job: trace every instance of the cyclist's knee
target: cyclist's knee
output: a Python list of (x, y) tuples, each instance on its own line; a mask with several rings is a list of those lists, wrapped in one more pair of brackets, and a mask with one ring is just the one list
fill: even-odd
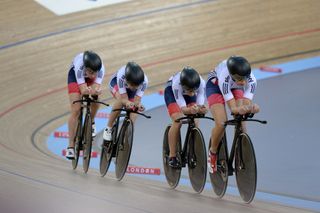
[(171, 117), (173, 122), (172, 123), (172, 127), (178, 129), (180, 129), (182, 125), (181, 122), (178, 122), (174, 121), (181, 117), (182, 116), (173, 116)]
[(215, 123), (215, 127), (214, 128), (221, 131), (225, 129), (224, 124), (225, 121), (220, 121), (222, 122), (217, 122)]
[(177, 130), (179, 130), (181, 128), (182, 124), (179, 122), (173, 122), (172, 126), (170, 127)]

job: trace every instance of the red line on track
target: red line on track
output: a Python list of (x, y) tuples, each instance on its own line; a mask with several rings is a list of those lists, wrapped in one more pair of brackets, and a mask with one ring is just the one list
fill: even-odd
[(17, 104), (10, 108), (0, 113), (0, 118), (6, 114), (20, 107), (33, 101), (41, 98), (55, 93), (58, 92), (65, 90), (66, 90), (67, 87), (62, 87), (64, 88), (58, 88), (53, 90), (39, 95), (25, 101)]

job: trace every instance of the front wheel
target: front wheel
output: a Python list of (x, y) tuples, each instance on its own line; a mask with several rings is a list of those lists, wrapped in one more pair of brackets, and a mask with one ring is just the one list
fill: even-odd
[(188, 169), (190, 181), (193, 188), (197, 193), (201, 193), (202, 192), (206, 182), (207, 168), (207, 158), (206, 149), (202, 133), (201, 133), (200, 129), (196, 128), (193, 128), (188, 140), (189, 149), (188, 156)]
[(244, 202), (249, 203), (253, 200), (256, 191), (257, 177), (257, 172), (256, 159), (253, 145), (250, 138), (246, 133), (242, 133), (238, 138), (235, 149), (236, 150), (235, 157), (235, 168), (236, 180), (238, 188), (240, 195)]
[(127, 168), (130, 158), (132, 147), (133, 141), (134, 127), (132, 122), (130, 119), (126, 119), (128, 120), (125, 120), (119, 134), (119, 140), (117, 148), (116, 161), (116, 169), (115, 167), (116, 176), (117, 180), (121, 181), (126, 172)]
[[(218, 147), (217, 154), (217, 171), (213, 173), (209, 173), (211, 184), (215, 193), (219, 198), (223, 197), (226, 191), (228, 183), (228, 150), (227, 146), (226, 135), (224, 134), (223, 138), (222, 138)], [(210, 152), (211, 143), (211, 139), (210, 137), (209, 150)]]
[(85, 174), (88, 171), (91, 157), (92, 143), (92, 121), (90, 116), (87, 116), (85, 121), (84, 128), (84, 135), (83, 152), (83, 167)]

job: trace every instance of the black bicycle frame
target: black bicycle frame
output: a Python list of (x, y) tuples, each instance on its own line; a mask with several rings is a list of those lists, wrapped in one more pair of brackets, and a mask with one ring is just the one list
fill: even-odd
[[(116, 131), (112, 134), (114, 134), (113, 142), (113, 146), (114, 145), (118, 144), (120, 138), (119, 138), (118, 134), (122, 131), (120, 130), (118, 133), (120, 121), (121, 117), (124, 117), (123, 124), (122, 123), (121, 129), (124, 127), (124, 125), (123, 125), (129, 118), (130, 120), (130, 112), (127, 111), (126, 114), (121, 114), (117, 116), (116, 121), (114, 125), (114, 130), (112, 131)], [(115, 155), (116, 151), (116, 149), (114, 149), (113, 154), (114, 155)], [(113, 111), (121, 111), (117, 109), (115, 110)], [(112, 156), (114, 157), (116, 156)]]
[[(235, 154), (235, 149), (238, 138), (241, 133), (242, 133), (241, 122), (240, 122), (236, 124), (235, 128), (235, 132), (234, 136), (231, 150), (230, 155), (228, 160), (228, 164), (229, 176), (232, 175), (233, 175), (234, 168), (232, 164), (234, 160)], [(242, 146), (240, 142), (239, 145), (240, 150)], [(242, 153), (241, 151), (240, 153)], [(242, 158), (242, 154), (241, 157)], [(240, 160), (242, 161), (242, 159)], [(227, 143), (226, 144), (227, 146)]]
[[(125, 114), (121, 114), (121, 113), (117, 116), (115, 124), (113, 126), (113, 131), (116, 131), (113, 134), (113, 145), (117, 145), (119, 141), (119, 137), (118, 135), (121, 131), (121, 129), (125, 126), (123, 125), (122, 125), (120, 130), (118, 133), (119, 127), (119, 125), (121, 117), (124, 117), (123, 124), (129, 120), (130, 118), (130, 114), (133, 113), (141, 115), (147, 118), (151, 118), (151, 116), (148, 116), (142, 113), (138, 112), (134, 110), (130, 110), (121, 108), (119, 109), (115, 109), (112, 111), (125, 111)], [(113, 157), (115, 157), (116, 150), (114, 149), (112, 156)], [(124, 144), (120, 144), (118, 145), (122, 145)]]
[[(192, 130), (195, 126), (194, 118), (190, 118), (187, 129), (186, 136), (184, 142), (183, 148), (180, 154), (181, 156), (182, 161), (181, 163), (182, 165), (180, 166), (184, 167), (188, 162), (188, 158), (187, 154), (194, 156), (194, 140), (190, 140), (193, 142), (188, 142), (190, 141), (189, 138), (192, 131)], [(191, 135), (192, 139), (194, 139), (194, 134)]]
[[(80, 128), (81, 128), (80, 131), (81, 133), (80, 138), (81, 144), (80, 144), (82, 147), (82, 143), (84, 136), (84, 129), (87, 127), (82, 124), (85, 124), (88, 118), (89, 119), (91, 116), (91, 102), (89, 98), (89, 96), (84, 95), (81, 100), (74, 101), (73, 104), (78, 102), (81, 103), (80, 113), (77, 121), (81, 123)], [(84, 123), (83, 120), (83, 110), (86, 109), (85, 118)], [(84, 104), (85, 102), (85, 106)]]
[[(186, 135), (183, 146), (183, 148), (180, 154), (182, 162), (181, 161), (181, 166), (184, 167), (185, 167), (188, 162), (188, 154), (193, 157), (194, 160), (197, 160), (195, 159), (194, 148), (194, 133), (193, 135), (192, 133), (192, 129), (196, 127), (195, 124), (195, 119), (199, 118), (203, 118), (213, 120), (213, 118), (207, 117), (202, 114), (197, 114), (193, 115), (186, 115), (186, 117), (183, 117), (176, 120), (176, 122), (182, 122), (182, 124), (188, 124)], [(191, 136), (192, 138), (192, 142), (190, 145), (189, 140), (190, 134), (192, 134)], [(181, 120), (187, 119), (188, 120), (184, 121)]]
[[(89, 98), (89, 95), (83, 95), (82, 99), (80, 100), (74, 101), (73, 104), (77, 103), (81, 103), (80, 113), (78, 121), (82, 123), (81, 126), (81, 140), (80, 140), (82, 143), (84, 136), (84, 130), (86, 126), (83, 125), (83, 123), (85, 124), (88, 119), (91, 119), (91, 103), (97, 103), (102, 104), (106, 106), (110, 106), (109, 105), (99, 101)], [(83, 120), (83, 109), (86, 109), (85, 118), (84, 123)], [(84, 104), (85, 102), (85, 106)]]
[[(263, 124), (266, 124), (267, 122), (254, 119), (249, 119), (247, 118), (251, 118), (255, 115), (253, 114), (247, 114), (245, 115), (236, 115), (234, 119), (232, 120), (227, 121), (224, 125), (225, 127), (228, 125), (235, 125), (235, 132), (231, 150), (230, 155), (228, 160), (228, 164), (229, 176), (233, 175), (234, 168), (232, 165), (233, 162), (235, 157), (235, 150), (239, 136), (243, 133), (242, 128), (242, 122), (245, 121), (252, 121), (259, 122)], [(240, 152), (238, 153), (242, 153), (242, 145), (239, 141), (238, 144), (237, 148), (241, 149), (239, 150)], [(242, 154), (241, 156), (240, 154), (240, 162), (243, 167), (243, 165)]]

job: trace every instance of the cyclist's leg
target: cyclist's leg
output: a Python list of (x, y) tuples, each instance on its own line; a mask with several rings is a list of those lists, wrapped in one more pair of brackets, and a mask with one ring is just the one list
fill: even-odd
[(109, 115), (109, 116), (108, 120), (107, 125), (103, 133), (103, 139), (106, 141), (112, 141), (112, 130), (114, 123), (116, 119), (120, 113), (120, 111), (113, 111), (113, 109), (117, 109), (122, 108), (122, 105), (121, 100), (116, 99), (112, 106), (112, 109)]
[(207, 81), (206, 88), (206, 95), (208, 100), (209, 108), (213, 117), (215, 120), (215, 125), (212, 129), (211, 134), (211, 146), (210, 146), (208, 155), (209, 171), (211, 173), (217, 171), (217, 154), (219, 143), (221, 140), (223, 136), (224, 130), (224, 123), (227, 119), (227, 116), (225, 106), (225, 102), (219, 87), (218, 85), (218, 81), (216, 78), (212, 78)]
[(115, 99), (113, 104), (112, 107), (111, 113), (110, 113), (107, 125), (107, 129), (111, 129), (112, 128), (115, 121), (117, 117), (120, 113), (121, 112), (115, 111), (117, 112), (113, 112), (113, 109), (119, 109), (123, 107), (123, 106), (121, 102), (121, 96), (119, 92), (119, 89), (117, 84), (117, 80), (116, 76), (112, 78), (109, 83), (109, 89), (114, 98)]
[(176, 149), (177, 143), (179, 139), (180, 127), (181, 129), (181, 123), (179, 122), (175, 122), (175, 120), (183, 116), (184, 115), (180, 112), (175, 113), (171, 114), (172, 124), (172, 125), (168, 133), (168, 138), (170, 153), (169, 152), (169, 157), (176, 157)]
[(80, 103), (77, 103), (73, 104), (74, 101), (81, 99), (81, 94), (79, 86), (77, 83), (74, 71), (72, 67), (69, 71), (68, 76), (68, 92), (70, 105), (71, 113), (68, 120), (69, 141), (69, 147), (74, 147), (74, 140), (76, 128), (77, 126), (78, 118), (80, 111), (80, 107), (81, 107)]
[(216, 127), (212, 128), (211, 135), (211, 145), (210, 150), (212, 153), (216, 153), (219, 143), (220, 142), (223, 135), (224, 129), (224, 123), (227, 119), (227, 116), (225, 106), (225, 102), (219, 87), (218, 85), (218, 81), (216, 78), (212, 78), (207, 81), (206, 88), (206, 95), (208, 100), (209, 108), (213, 117), (215, 120), (215, 126)]
[(174, 121), (183, 116), (183, 115), (180, 108), (176, 102), (172, 89), (170, 82), (168, 82), (168, 84), (164, 92), (164, 97), (169, 115), (171, 117), (172, 121), (172, 125), (168, 133), (168, 138), (169, 148), (170, 150), (169, 157), (176, 157), (176, 146), (179, 139), (181, 124)]
[(216, 127), (212, 128), (211, 135), (211, 144), (210, 151), (214, 153), (216, 153), (220, 142), (223, 136), (224, 130), (225, 130), (224, 125), (227, 119), (226, 108), (225, 110), (225, 105), (220, 103), (216, 103), (216, 104), (211, 105), (210, 110), (215, 121), (215, 126)]
[(71, 93), (70, 95), (69, 93), (69, 97), (71, 112), (68, 120), (69, 138), (69, 147), (74, 147), (74, 142), (73, 140), (75, 136), (75, 133), (77, 125), (78, 119), (80, 112), (80, 103), (77, 103), (73, 104), (73, 100), (74, 101), (81, 99), (81, 95), (78, 93)]
[(116, 119), (120, 113), (119, 111), (113, 111), (113, 109), (119, 109), (123, 107), (121, 100), (120, 94), (117, 92), (116, 91), (115, 98), (114, 102), (112, 106), (112, 111), (110, 113), (107, 125), (108, 128), (112, 128), (113, 125)]

